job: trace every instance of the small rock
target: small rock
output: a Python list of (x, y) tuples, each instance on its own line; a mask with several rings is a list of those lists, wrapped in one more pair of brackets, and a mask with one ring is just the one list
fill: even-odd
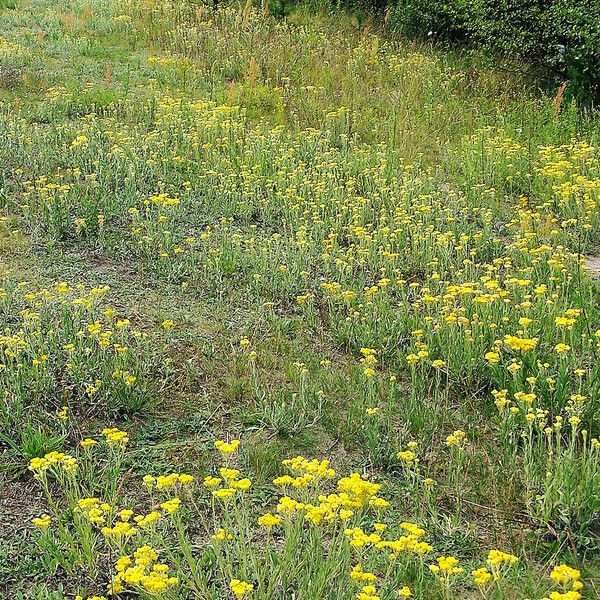
[(588, 256), (586, 259), (586, 268), (591, 277), (600, 278), (600, 257), (594, 257)]
[(10, 89), (16, 87), (19, 81), (20, 77), (20, 70), (15, 68), (9, 67), (4, 67), (0, 65), (0, 88)]

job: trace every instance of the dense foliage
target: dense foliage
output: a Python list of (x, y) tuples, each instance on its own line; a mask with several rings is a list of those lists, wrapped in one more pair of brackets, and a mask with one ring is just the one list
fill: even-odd
[(474, 44), (512, 61), (527, 63), (555, 81), (569, 80), (569, 94), (582, 99), (598, 99), (600, 92), (600, 3), (594, 0), (452, 0), (432, 2), (428, 0), (347, 0), (346, 4), (382, 12), (391, 9), (390, 25), (399, 32), (410, 37), (431, 38), (435, 40)]
[(586, 0), (478, 0), (474, 2), (459, 0), (441, 3), (433, 3), (420, 0), (399, 0), (394, 11), (394, 22), (399, 29), (409, 34), (432, 35), (454, 40), (469, 40), (514, 59), (527, 61), (536, 66), (545, 68), (557, 77), (568, 78), (571, 82), (571, 91), (578, 95), (598, 94), (600, 82), (600, 4)]

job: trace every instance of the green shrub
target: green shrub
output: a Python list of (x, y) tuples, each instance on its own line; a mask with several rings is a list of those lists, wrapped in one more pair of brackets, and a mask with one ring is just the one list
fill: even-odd
[(600, 4), (594, 0), (587, 1), (579, 0), (563, 0), (555, 5), (555, 17), (560, 20), (560, 29), (564, 36), (565, 53), (564, 57), (566, 73), (574, 89), (584, 92), (587, 86), (596, 99), (600, 98)]
[(373, 11), (381, 15), (391, 8), (391, 28), (399, 34), (412, 38), (422, 38), (476, 46), (512, 62), (529, 64), (554, 84), (569, 80), (568, 95), (578, 99), (600, 101), (600, 0), (590, 0), (332, 0), (319, 2), (315, 0), (287, 0), (292, 2), (335, 9), (343, 6), (350, 9)]
[(581, 98), (593, 99), (600, 97), (600, 3), (595, 0), (447, 0), (443, 2), (432, 2), (428, 0), (397, 0), (393, 5), (392, 25), (398, 32), (409, 36), (427, 37), (455, 42), (469, 42), (515, 61), (524, 61), (542, 70), (556, 80), (570, 79), (569, 94)]
[(433, 3), (422, 0), (398, 0), (394, 5), (392, 16), (392, 25), (399, 33), (411, 37), (432, 37), (438, 39), (449, 39), (458, 41), (467, 38), (468, 7), (469, 3), (464, 0), (453, 0), (443, 3)]

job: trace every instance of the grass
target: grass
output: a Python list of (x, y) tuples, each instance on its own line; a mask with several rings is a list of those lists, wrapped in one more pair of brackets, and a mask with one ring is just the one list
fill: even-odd
[[(600, 494), (598, 282), (585, 269), (586, 257), (598, 255), (600, 167), (597, 117), (541, 94), (526, 79), (486, 67), (475, 55), (448, 54), (391, 37), (384, 26), (343, 12), (317, 13), (300, 7), (284, 20), (244, 4), (217, 9), (191, 3), (22, 0), (16, 8), (0, 3), (0, 314), (2, 318), (0, 381), (1, 508), (0, 572), (6, 597), (55, 599), (107, 594), (168, 598), (390, 598), (395, 597), (520, 599), (597, 598)], [(317, 460), (282, 463), (298, 455)]]

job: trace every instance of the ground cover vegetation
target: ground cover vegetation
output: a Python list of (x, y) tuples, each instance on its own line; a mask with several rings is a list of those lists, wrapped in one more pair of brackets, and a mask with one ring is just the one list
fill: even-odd
[(209, 5), (169, 0), (22, 0), (0, 3), (0, 478), (0, 588), (2, 597), (45, 600), (118, 598), (485, 599), (573, 600), (598, 597), (600, 589), (600, 362), (600, 285), (593, 270), (600, 237), (598, 120), (564, 96), (545, 95), (520, 76), (398, 37), (385, 22), (341, 10), (319, 12), (314, 4), (290, 12), (249, 3)]

